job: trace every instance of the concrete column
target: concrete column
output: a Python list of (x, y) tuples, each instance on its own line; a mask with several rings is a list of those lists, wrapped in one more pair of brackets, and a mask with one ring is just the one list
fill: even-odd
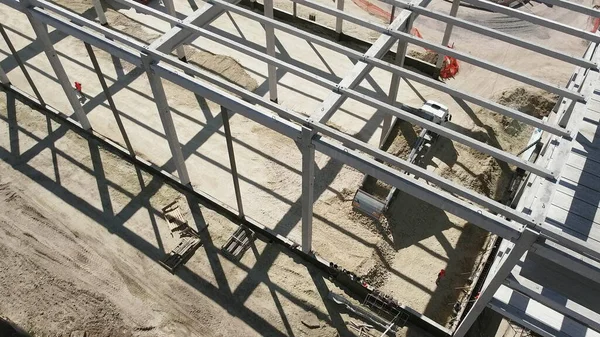
[(526, 251), (527, 252), (540, 235), (538, 233), (526, 227), (520, 236), (516, 241), (514, 246), (509, 252), (504, 254), (497, 270), (493, 276), (489, 276), (486, 283), (478, 298), (470, 310), (460, 324), (452, 337), (464, 337), (477, 318), (493, 297), (500, 286), (509, 275), (516, 264)]
[(71, 85), (71, 83), (50, 40), (46, 26), (34, 19), (32, 15), (27, 11), (27, 16), (39, 41), (42, 43), (46, 56), (62, 87), (79, 122), (84, 130), (90, 130), (91, 126), (87, 117), (76, 94), (75, 90)]
[(152, 63), (150, 56), (142, 54), (143, 67), (145, 68), (154, 98), (165, 133), (176, 169), (181, 183), (185, 185), (190, 184), (190, 180), (187, 169), (171, 114), (162, 82), (160, 77), (156, 75), (151, 67)]
[(227, 109), (221, 106), (221, 114), (222, 116), (226, 140), (230, 163), (231, 170), (236, 198), (239, 215), (240, 218), (244, 218), (244, 214), (241, 194), (237, 169), (234, 152), (232, 138), (229, 121), (229, 114)]
[[(451, 35), (452, 33), (453, 25), (449, 23), (446, 26), (445, 32), (442, 40), (442, 44), (443, 46), (447, 46), (450, 40)], [(462, 0), (453, 0), (452, 6), (449, 14), (453, 17), (456, 17), (459, 8), (460, 2)], [(442, 65), (443, 61), (445, 55), (439, 54), (438, 53), (438, 58), (436, 64), (436, 65), (439, 69)]]
[[(343, 18), (341, 17), (337, 17), (336, 20), (336, 33), (338, 34), (338, 38), (341, 36), (342, 32), (343, 22)], [(341, 11), (343, 11), (344, 7), (344, 0), (337, 0), (337, 9)]]
[(7, 86), (10, 85), (10, 82), (7, 75), (5, 71), (0, 67), (0, 83)]
[(312, 225), (313, 215), (314, 193), (314, 178), (315, 156), (315, 149), (312, 143), (312, 130), (303, 126), (302, 131), (301, 147), (302, 155), (302, 237), (302, 251), (305, 253), (310, 253), (312, 249)]
[(93, 4), (99, 21), (101, 25), (107, 25), (107, 21), (104, 10), (103, 8), (100, 0), (93, 0)]
[[(391, 105), (395, 105), (397, 96), (398, 95), (399, 85), (401, 78), (399, 74), (394, 73), (392, 76), (388, 97), (388, 103)], [(396, 65), (402, 67), (404, 63), (408, 42), (399, 40), (398, 41), (395, 59), (394, 61)], [(382, 146), (390, 131), (393, 119), (393, 116), (389, 114), (385, 114), (383, 119), (382, 132), (380, 137), (380, 141), (379, 146)], [(409, 33), (412, 28), (414, 21), (414, 14), (411, 15), (407, 22), (405, 31)]]
[[(174, 17), (176, 17), (176, 12), (173, 0), (163, 0), (164, 3), (168, 14)], [(181, 60), (186, 61), (186, 57), (183, 45), (179, 45), (176, 49), (177, 57)], [(171, 23), (171, 27), (174, 27), (173, 23), (172, 25)]]
[[(277, 89), (276, 65), (268, 64), (268, 74), (269, 88), (270, 100), (277, 103), (278, 102)], [(270, 56), (275, 57), (275, 41), (274, 28), (270, 23), (265, 23), (267, 54)], [(273, 18), (273, 0), (264, 0), (264, 15), (269, 18)]]

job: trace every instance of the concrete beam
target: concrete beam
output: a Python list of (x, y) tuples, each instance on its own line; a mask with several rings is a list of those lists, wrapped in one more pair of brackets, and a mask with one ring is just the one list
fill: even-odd
[(186, 185), (191, 183), (177, 134), (171, 114), (166, 95), (160, 78), (151, 67), (153, 61), (150, 56), (142, 54), (142, 62), (148, 78), (154, 99), (165, 133), (176, 169), (180, 180), (182, 184)]
[(92, 129), (89, 121), (76, 94), (75, 90), (71, 85), (70, 81), (48, 35), (47, 27), (33, 17), (29, 11), (24, 14), (26, 14), (35, 33), (42, 45), (45, 53), (50, 64), (57, 77), (58, 81), (62, 87), (73, 110), (79, 122), (85, 130)]
[(540, 234), (526, 227), (515, 242), (510, 252), (503, 252), (503, 257), (495, 257), (501, 259), (495, 271), (491, 270), (485, 282), (484, 286), (477, 299), (458, 327), (454, 332), (453, 337), (464, 337), (479, 315), (492, 299), (497, 290), (503, 283), (524, 253), (528, 251), (533, 244), (538, 238)]

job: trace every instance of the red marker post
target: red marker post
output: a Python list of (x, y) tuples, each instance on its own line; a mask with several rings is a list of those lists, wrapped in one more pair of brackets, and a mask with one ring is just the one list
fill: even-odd
[(439, 285), (439, 283), (445, 276), (445, 269), (441, 269), (437, 276), (436, 283), (436, 285)]

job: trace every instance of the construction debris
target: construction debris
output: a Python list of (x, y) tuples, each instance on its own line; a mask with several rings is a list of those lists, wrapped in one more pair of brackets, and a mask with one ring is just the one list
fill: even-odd
[(240, 260), (244, 252), (249, 248), (251, 243), (254, 239), (254, 233), (255, 232), (244, 226), (240, 226), (231, 236), (225, 244), (221, 247), (224, 252), (228, 256), (235, 260)]
[(171, 237), (175, 231), (179, 233), (180, 242), (174, 249), (161, 260), (159, 262), (161, 265), (172, 273), (174, 273), (177, 267), (187, 261), (202, 244), (198, 232), (193, 229), (188, 225), (188, 221), (184, 218), (177, 200), (162, 208), (163, 214), (171, 232)]

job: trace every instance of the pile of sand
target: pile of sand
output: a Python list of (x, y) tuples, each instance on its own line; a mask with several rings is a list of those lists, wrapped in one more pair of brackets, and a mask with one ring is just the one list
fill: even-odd
[(408, 56), (421, 60), (428, 63), (435, 64), (436, 64), (438, 56), (438, 54), (432, 51), (425, 51), (421, 52), (416, 50), (411, 50), (408, 52)]
[[(506, 190), (514, 172), (514, 167), (468, 147), (445, 139), (440, 139), (439, 143), (432, 149), (431, 156), (439, 159), (446, 165), (441, 165), (438, 174), (494, 199), (501, 200), (505, 197)], [(474, 119), (475, 127), (466, 130), (458, 126), (456, 130), (488, 144), (510, 153), (516, 154), (526, 147), (533, 131), (532, 127), (506, 116), (485, 109), (481, 109), (475, 113)], [(531, 90), (521, 87), (517, 87), (503, 92), (495, 99), (498, 103), (536, 117), (540, 118), (548, 115), (556, 103), (557, 96), (538, 90)]]
[(226, 55), (209, 53), (210, 52), (193, 48), (186, 48), (186, 56), (189, 63), (200, 67), (220, 76), (225, 79), (246, 89), (252, 92), (258, 88), (258, 82), (242, 67), (238, 61), (231, 57)]

